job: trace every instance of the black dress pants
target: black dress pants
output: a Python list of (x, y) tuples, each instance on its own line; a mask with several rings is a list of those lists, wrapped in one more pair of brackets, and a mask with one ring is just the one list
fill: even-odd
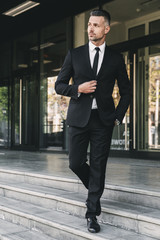
[[(98, 110), (92, 110), (88, 125), (82, 128), (76, 127), (69, 127), (69, 156), (70, 168), (80, 179), (84, 185), (88, 190), (87, 207), (86, 218), (94, 216), (100, 216), (101, 210), (100, 199), (104, 190), (105, 178), (106, 167), (110, 146), (113, 129), (113, 126), (104, 126), (100, 119), (98, 114)], [(90, 144), (90, 154), (89, 165), (87, 162), (87, 149)]]

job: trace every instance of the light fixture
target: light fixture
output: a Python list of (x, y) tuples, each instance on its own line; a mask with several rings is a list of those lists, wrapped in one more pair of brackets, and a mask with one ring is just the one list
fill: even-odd
[(21, 68), (28, 68), (28, 64), (18, 64), (18, 67)]
[[(43, 63), (46, 64), (53, 62), (50, 60), (43, 60)], [(38, 60), (33, 60), (33, 63), (38, 63)]]
[(57, 72), (58, 72), (62, 69), (60, 68), (55, 68), (57, 69), (52, 69), (52, 71)]
[(40, 3), (32, 1), (28, 1), (28, 0), (20, 4), (13, 8), (12, 8), (9, 10), (3, 13), (3, 15), (11, 16), (14, 17), (34, 7), (40, 4)]
[[(51, 42), (48, 42), (44, 43), (40, 45), (40, 49), (42, 49), (55, 45), (55, 43)], [(35, 47), (30, 48), (30, 50), (38, 51), (38, 46), (33, 46)]]
[(136, 8), (136, 12), (138, 13), (142, 11), (142, 9), (140, 8)]
[(122, 22), (113, 21), (115, 22), (111, 22), (110, 26), (114, 26), (120, 24)]

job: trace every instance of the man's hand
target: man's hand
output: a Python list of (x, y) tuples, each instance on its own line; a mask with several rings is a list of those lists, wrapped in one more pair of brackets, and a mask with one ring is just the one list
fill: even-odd
[(96, 80), (91, 80), (93, 81), (86, 82), (82, 84), (79, 85), (78, 89), (78, 93), (86, 93), (84, 94), (95, 92), (96, 88), (97, 82)]

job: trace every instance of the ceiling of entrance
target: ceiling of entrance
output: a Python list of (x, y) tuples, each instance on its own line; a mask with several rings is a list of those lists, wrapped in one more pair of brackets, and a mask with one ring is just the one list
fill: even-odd
[(3, 15), (4, 12), (20, 4), (25, 2), (27, 0), (2, 0), (4, 1), (0, 1), (0, 20), (1, 38), (3, 38), (3, 36), (8, 36), (6, 37), (17, 35), (19, 32), (24, 33), (29, 30), (36, 29), (40, 28), (47, 24), (64, 18), (69, 16), (73, 16), (77, 14), (92, 8), (94, 8), (100, 4), (101, 3), (102, 4), (113, 0), (32, 0), (41, 4), (15, 17), (12, 17)]
[(105, 9), (109, 11), (111, 13), (113, 22), (114, 21), (126, 21), (140, 17), (141, 17), (159, 10), (160, 12), (160, 0), (114, 0), (110, 2), (105, 4)]
[(61, 19), (69, 16), (73, 16), (77, 14), (98, 6), (105, 4), (105, 8), (111, 13), (113, 21), (126, 21), (132, 19), (160, 10), (160, 0), (33, 0), (41, 4), (15, 17), (12, 17), (3, 15), (4, 12), (18, 5), (27, 0), (4, 0), (0, 2), (0, 22), (1, 36), (0, 40), (7, 39), (10, 37), (25, 33), (32, 30), (40, 28), (47, 24)]

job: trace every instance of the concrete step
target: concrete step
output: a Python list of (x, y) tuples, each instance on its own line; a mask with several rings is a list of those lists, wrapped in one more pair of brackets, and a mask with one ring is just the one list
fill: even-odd
[[(79, 180), (74, 178), (65, 178), (46, 175), (29, 173), (27, 172), (11, 171), (13, 170), (0, 169), (0, 182), (6, 180), (12, 182), (23, 182), (35, 185), (37, 185), (60, 189), (64, 190), (69, 191), (79, 192), (83, 194), (86, 194), (86, 190)], [(104, 198), (112, 199), (112, 200), (141, 205), (146, 206), (153, 208), (160, 209), (160, 191), (154, 191), (148, 190), (129, 187), (114, 185), (107, 184), (106, 183), (105, 188), (103, 195)]]
[[(40, 186), (22, 182), (13, 183), (5, 182), (1, 180), (0, 189), (0, 196), (20, 200), (37, 206), (44, 207), (45, 209), (63, 212), (71, 215), (80, 217), (84, 217), (86, 209), (85, 204), (84, 205), (87, 195), (78, 192), (72, 191), (74, 192), (64, 190)], [(131, 230), (135, 232), (153, 237), (160, 239), (160, 210), (131, 203), (127, 203), (110, 199), (105, 199), (103, 196), (102, 201), (102, 212), (101, 217), (98, 219), (105, 224), (113, 225), (124, 229)]]
[[(6, 226), (1, 225), (2, 231), (2, 238), (4, 234), (3, 240), (16, 240), (21, 239), (26, 240), (22, 237), (24, 232), (24, 228), (27, 229), (25, 234), (32, 234), (33, 231), (38, 236), (36, 240), (45, 235), (47, 236), (45, 240), (53, 239), (62, 240), (90, 240), (88, 239), (97, 240), (153, 240), (157, 238), (144, 236), (139, 234), (118, 228), (107, 224), (107, 225), (101, 223), (101, 232), (97, 234), (92, 234), (87, 231), (86, 226), (86, 220), (81, 218), (64, 213), (49, 209), (41, 207), (36, 206), (32, 204), (8, 198), (4, 197), (0, 197), (0, 218), (3, 219), (3, 224), (9, 222), (8, 224), (12, 223), (18, 227), (17, 231), (18, 237), (14, 236), (16, 233), (16, 229), (7, 236), (7, 233), (3, 232)], [(25, 238), (29, 240), (34, 240), (34, 238)], [(4, 237), (6, 233), (6, 238)], [(19, 233), (22, 232), (22, 234)]]
[(41, 232), (41, 233), (37, 231), (30, 230), (24, 227), (7, 221), (0, 219), (0, 240), (56, 240), (46, 235)]

